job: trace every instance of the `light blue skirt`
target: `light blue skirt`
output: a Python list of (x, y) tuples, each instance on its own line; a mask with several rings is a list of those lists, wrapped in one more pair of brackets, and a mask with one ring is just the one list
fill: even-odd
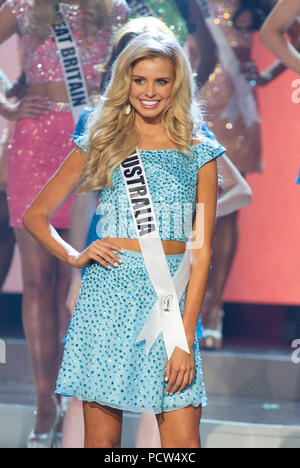
[[(56, 393), (69, 397), (74, 396), (81, 400), (132, 412), (160, 414), (189, 406), (206, 406), (207, 402), (203, 378), (202, 367), (197, 336), (193, 346), (195, 366), (195, 376), (192, 385), (179, 394), (166, 395), (165, 373), (167, 358), (162, 335), (160, 335), (147, 356), (144, 341), (136, 344), (136, 339), (144, 326), (154, 305), (157, 300), (157, 296), (151, 282), (141, 253), (123, 249), (125, 254), (116, 254), (123, 259), (123, 264), (109, 270), (98, 264), (94, 264), (85, 271), (80, 292), (66, 340), (64, 355), (57, 383)], [(183, 254), (166, 256), (171, 274), (173, 277), (183, 258)], [(186, 290), (180, 301), (180, 310), (183, 315), (186, 296)]]

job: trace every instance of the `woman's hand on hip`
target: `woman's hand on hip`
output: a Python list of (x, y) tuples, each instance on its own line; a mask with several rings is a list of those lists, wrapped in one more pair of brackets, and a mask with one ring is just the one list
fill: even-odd
[(112, 267), (118, 267), (123, 261), (113, 252), (116, 251), (122, 254), (123, 252), (122, 248), (111, 242), (104, 239), (94, 241), (87, 249), (86, 249), (72, 262), (72, 266), (79, 269), (86, 268), (90, 266), (94, 263), (98, 263), (108, 269)]
[(169, 394), (180, 393), (187, 387), (191, 385), (194, 379), (194, 372), (195, 366), (193, 354), (189, 354), (179, 348), (175, 348), (170, 360), (167, 363), (166, 369), (166, 373), (165, 373), (168, 384), (166, 389), (166, 393)]
[(46, 99), (39, 96), (28, 96), (20, 101), (14, 104), (7, 104), (4, 117), (10, 121), (18, 121), (24, 119), (28, 119), (41, 120), (50, 110), (49, 101)]

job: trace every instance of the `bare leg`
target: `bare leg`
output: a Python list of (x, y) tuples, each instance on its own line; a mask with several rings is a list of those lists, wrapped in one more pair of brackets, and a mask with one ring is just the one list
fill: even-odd
[(123, 415), (122, 411), (108, 407), (102, 406), (96, 403), (91, 403), (83, 402), (85, 426), (85, 448), (121, 448), (122, 419)]
[(209, 276), (205, 298), (202, 310), (202, 318), (204, 329), (218, 330), (222, 317), (223, 304), (222, 299), (223, 294), (232, 265), (236, 251), (238, 242), (238, 213), (234, 213), (225, 217), (219, 219), (217, 223), (213, 244), (212, 267)]
[(83, 405), (81, 401), (74, 397), (70, 400), (67, 412), (64, 420), (63, 433), (62, 448), (66, 449), (75, 448), (84, 448), (84, 424)]
[(35, 430), (37, 434), (48, 432), (55, 420), (56, 408), (54, 392), (56, 383), (59, 355), (58, 330), (59, 326), (56, 308), (56, 291), (58, 276), (58, 261), (43, 248), (23, 229), (15, 229), (16, 238), (19, 246), (22, 262), (23, 286), (23, 324), (28, 345), (29, 353), (32, 363), (37, 395), (37, 403), (38, 407)]
[(12, 261), (15, 243), (15, 238), (14, 234), (13, 229), (9, 227), (9, 218), (7, 202), (6, 197), (6, 193), (0, 190), (0, 253), (1, 251), (0, 260), (0, 291), (1, 291)]
[(160, 435), (156, 416), (153, 414), (142, 414), (141, 417), (136, 443), (136, 448), (161, 448)]
[(190, 406), (185, 408), (158, 415), (157, 419), (159, 427), (162, 444), (162, 448), (201, 448), (200, 431), (200, 425), (202, 410), (202, 406), (195, 408)]

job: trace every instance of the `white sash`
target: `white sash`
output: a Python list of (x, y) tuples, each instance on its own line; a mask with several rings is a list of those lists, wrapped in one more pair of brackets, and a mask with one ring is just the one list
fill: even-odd
[(179, 306), (179, 302), (189, 281), (190, 273), (190, 253), (187, 247), (181, 264), (175, 274), (174, 278), (172, 278), (159, 234), (150, 192), (141, 158), (138, 149), (137, 152), (128, 157), (121, 165), (121, 169), (124, 180), (140, 246), (147, 270), (158, 298), (143, 329), (135, 342), (146, 340), (146, 352), (149, 353), (158, 336), (162, 333), (168, 358), (170, 359), (175, 348), (180, 348), (190, 354)]
[(220, 59), (224, 66), (226, 71), (230, 76), (235, 89), (227, 107), (221, 116), (222, 119), (227, 119), (234, 124), (235, 124), (240, 115), (242, 117), (247, 128), (251, 128), (254, 123), (259, 123), (261, 120), (258, 111), (255, 99), (253, 95), (253, 88), (242, 72), (239, 61), (221, 27), (216, 24), (215, 19), (211, 10), (209, 0), (197, 0), (198, 3), (202, 10), (211, 33), (215, 40), (219, 49)]
[(71, 28), (61, 9), (59, 3), (56, 7), (57, 14), (61, 16), (63, 21), (59, 24), (51, 26), (59, 53), (70, 103), (75, 124), (76, 124), (81, 114), (89, 104), (89, 96), (79, 53)]

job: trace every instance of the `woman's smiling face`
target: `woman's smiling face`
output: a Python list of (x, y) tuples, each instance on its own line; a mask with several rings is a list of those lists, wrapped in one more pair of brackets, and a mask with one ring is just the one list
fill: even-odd
[(133, 68), (132, 80), (129, 101), (139, 115), (143, 118), (149, 120), (156, 120), (169, 105), (175, 81), (175, 73), (173, 64), (169, 59), (157, 57), (152, 59), (143, 59), (137, 62)]

